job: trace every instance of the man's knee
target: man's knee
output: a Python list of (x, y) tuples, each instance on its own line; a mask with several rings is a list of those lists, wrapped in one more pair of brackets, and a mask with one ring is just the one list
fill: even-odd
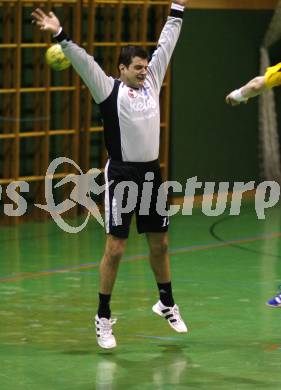
[(111, 238), (108, 243), (107, 243), (105, 252), (105, 256), (107, 260), (114, 263), (118, 263), (121, 259), (125, 250), (126, 240), (123, 239)]
[(160, 240), (156, 240), (150, 243), (150, 250), (152, 255), (155, 256), (162, 256), (164, 257), (168, 252), (168, 240), (166, 236), (165, 236)]

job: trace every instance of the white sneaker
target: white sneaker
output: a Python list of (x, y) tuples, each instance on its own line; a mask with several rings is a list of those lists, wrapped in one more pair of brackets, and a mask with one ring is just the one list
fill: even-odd
[(180, 315), (178, 306), (176, 304), (172, 307), (168, 307), (162, 304), (163, 303), (159, 300), (152, 308), (153, 312), (164, 318), (168, 321), (170, 326), (176, 331), (180, 333), (185, 333), (188, 331), (187, 327), (182, 319)]
[(114, 325), (117, 321), (117, 319), (115, 319), (99, 318), (96, 314), (95, 319), (96, 335), (97, 341), (100, 347), (107, 349), (109, 349), (113, 348), (117, 346), (116, 340), (112, 332), (112, 325)]

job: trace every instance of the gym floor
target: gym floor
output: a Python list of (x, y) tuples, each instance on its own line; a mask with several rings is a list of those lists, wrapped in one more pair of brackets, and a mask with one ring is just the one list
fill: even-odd
[(174, 216), (170, 226), (170, 249), (173, 279), (174, 296), (190, 329), (188, 334), (181, 335), (174, 332), (164, 320), (152, 313), (151, 307), (158, 299), (157, 289), (148, 264), (145, 237), (137, 235), (133, 225), (124, 259), (121, 264), (112, 300), (112, 314), (119, 319), (114, 327), (118, 345), (116, 349), (107, 351), (97, 347), (92, 321), (97, 306), (98, 264), (102, 255), (105, 236), (102, 227), (92, 220), (80, 234), (63, 233), (52, 220), (46, 223), (30, 223), (0, 228), (1, 257), (0, 270), (0, 355), (1, 363), (0, 376), (1, 390), (112, 389), (221, 389), (226, 390), (279, 389), (281, 381), (280, 359), (281, 355), (281, 338), (280, 329), (281, 309), (266, 307), (265, 302), (277, 293), (281, 279), (281, 216), (279, 207), (268, 209), (265, 220), (257, 220), (253, 203), (247, 203), (240, 216), (206, 217), (199, 208), (190, 216)]

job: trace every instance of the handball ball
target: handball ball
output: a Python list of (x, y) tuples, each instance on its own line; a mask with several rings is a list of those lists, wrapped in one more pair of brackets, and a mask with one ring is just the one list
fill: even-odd
[(69, 67), (71, 63), (70, 62), (66, 57), (63, 52), (60, 45), (59, 44), (55, 44), (48, 48), (45, 55), (45, 56), (47, 64), (51, 66), (54, 70), (60, 71), (65, 69)]

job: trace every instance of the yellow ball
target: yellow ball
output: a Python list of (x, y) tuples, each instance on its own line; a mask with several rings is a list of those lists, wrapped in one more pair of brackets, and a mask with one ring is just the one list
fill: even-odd
[(69, 67), (71, 63), (66, 57), (63, 52), (60, 45), (59, 44), (55, 44), (48, 48), (45, 54), (45, 57), (47, 64), (51, 66), (54, 70), (60, 71), (65, 69)]

